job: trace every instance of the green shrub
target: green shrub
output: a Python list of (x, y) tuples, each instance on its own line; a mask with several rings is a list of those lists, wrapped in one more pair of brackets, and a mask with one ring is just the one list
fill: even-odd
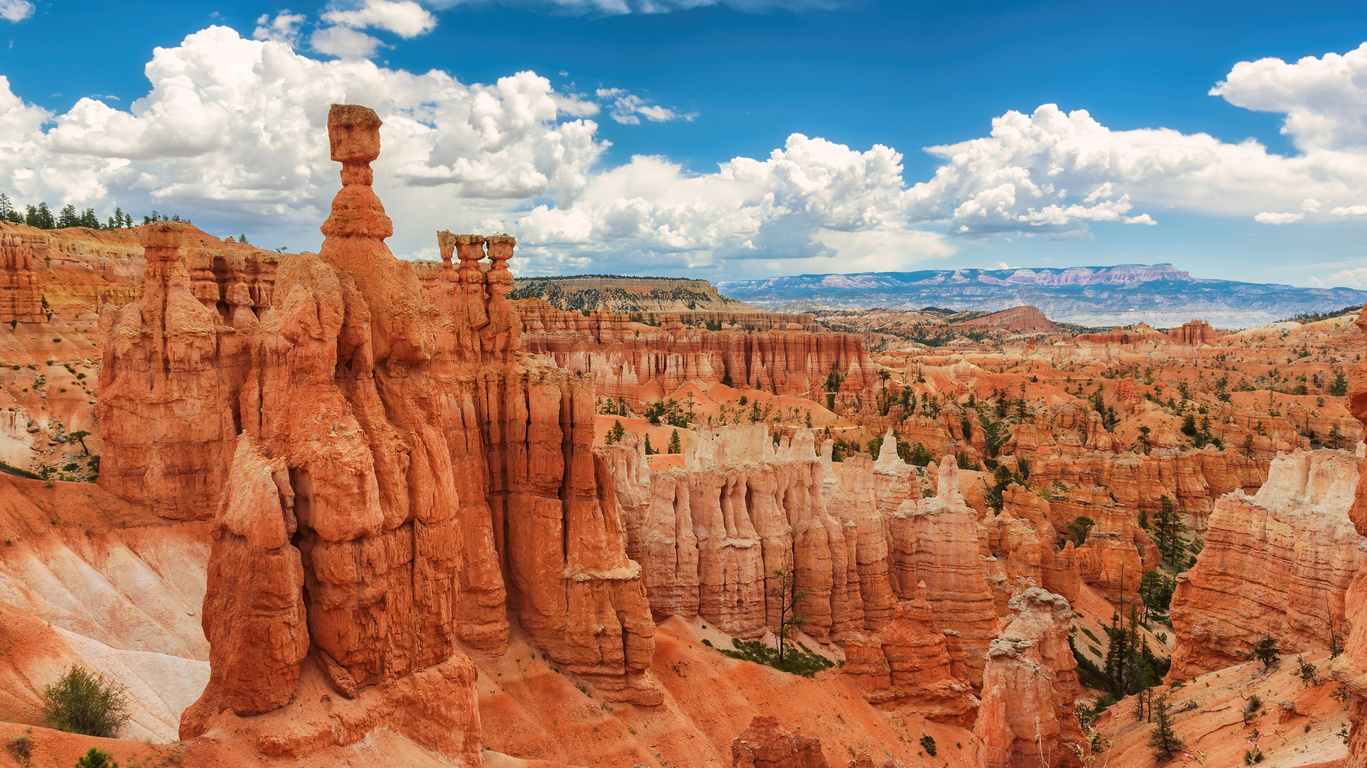
[(119, 768), (118, 763), (113, 760), (110, 755), (97, 749), (92, 747), (86, 754), (77, 760), (74, 768)]
[(110, 684), (98, 675), (74, 664), (61, 679), (45, 689), (42, 715), (49, 726), (64, 731), (105, 738), (114, 738), (128, 717), (128, 706), (121, 687)]
[(833, 662), (814, 652), (801, 643), (788, 640), (781, 663), (777, 650), (759, 641), (745, 641), (733, 637), (732, 642), (734, 649), (717, 649), (723, 654), (733, 658), (769, 666), (782, 671), (807, 677), (813, 677), (816, 673), (834, 666)]
[[(6, 746), (7, 750), (13, 755), (16, 761), (24, 765), (28, 765), (31, 759), (33, 746), (31, 738), (28, 732), (15, 735)], [(28, 731), (32, 731), (31, 727)]]
[(928, 755), (932, 757), (936, 756), (937, 749), (935, 741), (929, 734), (923, 734), (920, 739), (920, 744), (926, 753)]

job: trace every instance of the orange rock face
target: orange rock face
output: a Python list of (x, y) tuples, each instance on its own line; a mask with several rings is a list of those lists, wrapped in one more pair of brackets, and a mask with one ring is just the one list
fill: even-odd
[(1017, 615), (1000, 637), (992, 642), (984, 675), (982, 703), (974, 733), (977, 738), (978, 765), (987, 768), (1036, 768), (1079, 765), (1078, 757), (1067, 745), (1076, 741), (1082, 731), (1073, 710), (1080, 689), (1075, 660), (1066, 640), (1073, 611), (1067, 600), (1040, 589), (1029, 589), (1011, 600), (1010, 605)]
[(922, 589), (916, 600), (899, 602), (889, 623), (873, 635), (856, 637), (845, 644), (846, 661), (841, 670), (844, 675), (850, 676), (873, 703), (884, 707), (903, 708), (932, 720), (970, 726), (979, 704), (967, 681), (963, 652), (954, 636), (946, 636), (937, 628), (931, 607)]
[(1168, 332), (1168, 338), (1175, 343), (1193, 346), (1206, 345), (1216, 345), (1219, 340), (1219, 334), (1206, 322), (1202, 320), (1192, 320)]
[(36, 271), (31, 250), (18, 235), (0, 234), (0, 322), (10, 322), (41, 323), (45, 318), (42, 301), (42, 283)]
[(937, 494), (932, 498), (909, 499), (902, 503), (889, 521), (892, 544), (893, 572), (899, 581), (896, 585), (899, 595), (915, 595), (919, 582), (923, 582), (939, 628), (956, 633), (966, 655), (967, 678), (975, 687), (982, 683), (988, 645), (998, 633), (998, 617), (992, 594), (986, 582), (980, 548), (980, 535), (977, 513), (968, 506), (958, 488), (958, 470), (953, 457), (945, 457), (938, 467)]
[(828, 763), (821, 751), (820, 741), (803, 736), (800, 729), (792, 733), (783, 730), (774, 717), (756, 716), (749, 727), (734, 739), (732, 746), (733, 768), (828, 768)]
[[(1351, 631), (1343, 653), (1331, 663), (1333, 676), (1350, 690), (1349, 715), (1351, 726), (1348, 741), (1349, 754), (1346, 764), (1349, 768), (1362, 768), (1367, 765), (1367, 567), (1355, 573), (1345, 599), (1346, 615)], [(1353, 416), (1367, 426), (1367, 363), (1353, 368), (1349, 381), (1349, 404)], [(1356, 488), (1349, 515), (1357, 534), (1367, 536), (1367, 488), (1360, 481)], [(1367, 307), (1354, 322), (1360, 330), (1367, 332)]]
[[(650, 705), (661, 699), (648, 674), (654, 633), (639, 569), (625, 554), (625, 533), (607, 465), (592, 453), (593, 394), (590, 380), (516, 358), (519, 330), (509, 303), (511, 237), (466, 239), (459, 270), (448, 267), (425, 292), (408, 265), (395, 259), (383, 242), (393, 229), (370, 185), (370, 163), (379, 154), (378, 117), (363, 107), (334, 107), (328, 122), (333, 158), (342, 163), (343, 190), (335, 198), (321, 253), (286, 257), (278, 266), (265, 312), (244, 283), (226, 292), (230, 311), (219, 313), (196, 297), (175, 224), (160, 225), (149, 235), (145, 296), (106, 319), (106, 360), (100, 408), (105, 428), (107, 487), (168, 517), (205, 518), (221, 489), (204, 620), (213, 668), (210, 686), (181, 723), (186, 738), (202, 733), (225, 716), (287, 711), (304, 691), (331, 691), (351, 701), (341, 712), (281, 715), (308, 724), (279, 731), (264, 720), (250, 731), (258, 749), (269, 754), (306, 755), (320, 732), (341, 743), (383, 723), (453, 760), (477, 761), (479, 723), (473, 708), (474, 667), (456, 648), (458, 641), (495, 655), (507, 647), (509, 610), (546, 653), (612, 698)], [(478, 264), (485, 244), (492, 264), (486, 273)]]
[(1345, 593), (1363, 561), (1359, 547), (1363, 541), (1348, 516), (1359, 477), (1358, 459), (1345, 452), (1323, 450), (1283, 455), (1273, 461), (1268, 481), (1252, 498), (1239, 490), (1218, 500), (1211, 515), (1203, 549), (1194, 567), (1180, 576), (1170, 609), (1177, 642), (1172, 658), (1171, 680), (1182, 680), (1242, 661), (1262, 634), (1270, 632), (1284, 652), (1298, 652), (1330, 646), (1332, 632), (1343, 643)]
[(634, 410), (643, 410), (643, 402), (658, 401), (689, 380), (705, 383), (725, 382), (778, 394), (805, 397), (825, 406), (828, 381), (833, 370), (842, 380), (834, 393), (838, 410), (858, 404), (871, 409), (883, 387), (876, 363), (867, 355), (859, 335), (827, 332), (811, 333), (798, 323), (766, 331), (718, 330), (684, 326), (676, 316), (665, 315), (661, 328), (630, 321), (605, 309), (589, 316), (557, 310), (542, 302), (521, 301), (517, 304), (526, 329), (525, 348), (561, 368), (593, 374), (598, 395), (623, 400)]

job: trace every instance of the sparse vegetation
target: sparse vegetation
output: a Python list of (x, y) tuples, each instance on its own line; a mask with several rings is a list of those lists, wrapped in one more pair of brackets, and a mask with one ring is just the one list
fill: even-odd
[(82, 667), (73, 665), (59, 680), (45, 689), (42, 717), (49, 726), (64, 731), (105, 738), (114, 738), (128, 718), (128, 706), (123, 689)]

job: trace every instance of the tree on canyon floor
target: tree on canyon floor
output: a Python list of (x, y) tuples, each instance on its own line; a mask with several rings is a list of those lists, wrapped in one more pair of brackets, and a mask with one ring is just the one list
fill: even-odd
[(1249, 658), (1262, 663), (1265, 672), (1270, 670), (1272, 666), (1278, 664), (1281, 654), (1281, 650), (1276, 639), (1271, 636), (1269, 631), (1256, 642)]
[(1182, 519), (1183, 512), (1176, 509), (1171, 499), (1165, 495), (1160, 498), (1160, 508), (1152, 518), (1150, 535), (1163, 558), (1179, 571), (1184, 570), (1188, 564), (1189, 557), (1186, 553), (1189, 543), (1183, 535), (1187, 529)]
[(671, 434), (667, 449), (668, 454), (682, 454), (681, 440), (677, 429), (674, 429)]
[(1175, 578), (1169, 576), (1160, 570), (1154, 570), (1143, 573), (1138, 593), (1144, 605), (1144, 617), (1146, 621), (1157, 619), (1166, 620), (1171, 600), (1175, 590), (1176, 584)]
[(772, 573), (775, 579), (773, 594), (777, 599), (779, 610), (776, 634), (777, 640), (778, 661), (781, 667), (784, 661), (785, 641), (796, 633), (807, 617), (798, 610), (798, 606), (809, 590), (797, 588), (795, 574), (791, 569), (779, 568)]
[(1166, 693), (1153, 703), (1153, 720), (1155, 727), (1150, 739), (1149, 744), (1153, 755), (1159, 763), (1165, 763), (1170, 761), (1185, 749), (1185, 744), (1176, 734), (1173, 728), (1172, 715)]
[(620, 420), (615, 420), (613, 426), (610, 428), (605, 437), (605, 444), (612, 445), (620, 441), (625, 435), (625, 429)]

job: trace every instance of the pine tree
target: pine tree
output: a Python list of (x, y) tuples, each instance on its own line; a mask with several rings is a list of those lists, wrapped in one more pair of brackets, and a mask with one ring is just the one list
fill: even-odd
[(677, 429), (674, 429), (671, 434), (670, 440), (667, 449), (668, 454), (682, 454), (682, 449), (680, 436)]
[(1267, 632), (1264, 637), (1259, 639), (1255, 645), (1252, 655), (1253, 658), (1263, 664), (1265, 672), (1278, 663), (1281, 653), (1277, 640)]
[(1179, 569), (1183, 567), (1185, 559), (1184, 551), (1188, 543), (1182, 535), (1187, 529), (1181, 518), (1181, 512), (1176, 510), (1171, 500), (1165, 495), (1160, 498), (1160, 509), (1153, 518), (1151, 535), (1162, 556)]
[(247, 244), (248, 242), (246, 235), (244, 233), (239, 235), (238, 240), (239, 243)]
[(1155, 724), (1155, 728), (1150, 738), (1149, 745), (1156, 760), (1160, 763), (1168, 762), (1185, 749), (1185, 744), (1176, 734), (1173, 727), (1170, 705), (1165, 694), (1157, 699), (1152, 706), (1152, 719)]
[(780, 568), (772, 571), (777, 583), (773, 591), (779, 605), (779, 619), (777, 631), (778, 657), (779, 668), (782, 670), (785, 650), (785, 641), (795, 633), (805, 620), (805, 615), (799, 612), (797, 607), (807, 594), (807, 590), (797, 590), (795, 575), (791, 570)]
[(80, 218), (73, 204), (68, 204), (62, 208), (58, 217), (57, 224), (57, 228), (68, 228), (80, 226)]
[(608, 445), (612, 445), (620, 441), (623, 437), (625, 433), (625, 429), (620, 420), (615, 420), (614, 425), (609, 429), (604, 442)]
[(7, 194), (0, 193), (0, 220), (7, 221), (12, 221), (12, 217), (15, 212), (11, 201)]
[(652, 447), (649, 434), (647, 433), (644, 439), (644, 447), (645, 455), (655, 455), (659, 452)]

